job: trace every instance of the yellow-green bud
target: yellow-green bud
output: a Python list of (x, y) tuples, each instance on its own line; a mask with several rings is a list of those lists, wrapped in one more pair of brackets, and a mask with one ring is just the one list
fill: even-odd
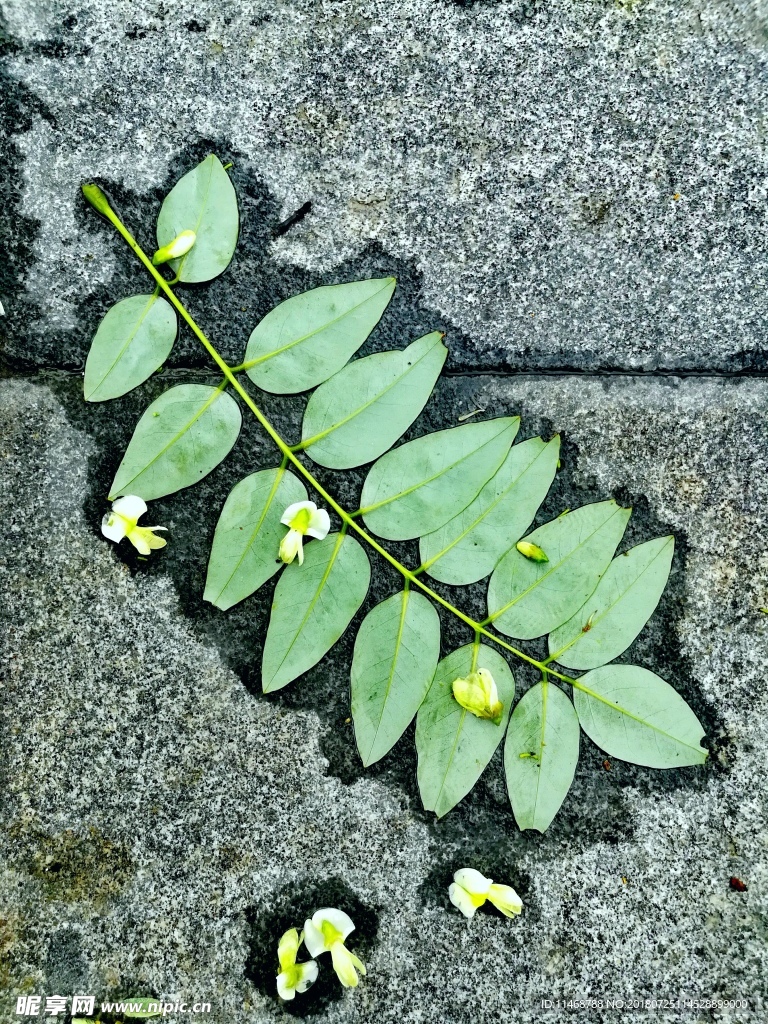
[(487, 669), (482, 668), (471, 673), (465, 678), (458, 678), (452, 682), (452, 690), (455, 700), (465, 709), (477, 717), (492, 720), (496, 725), (500, 724), (503, 712), (503, 703), (499, 701), (496, 684), (491, 674)]
[(538, 545), (525, 541), (521, 541), (516, 544), (517, 550), (525, 557), (537, 563), (544, 563), (549, 561), (548, 557), (542, 549)]
[(104, 216), (108, 216), (111, 211), (111, 207), (105, 194), (100, 187), (92, 183), (81, 185), (82, 193), (86, 199), (98, 212)]
[(174, 259), (179, 258), (187, 254), (196, 242), (196, 233), (191, 230), (184, 230), (169, 243), (156, 251), (153, 257), (152, 261), (154, 265), (162, 264)]

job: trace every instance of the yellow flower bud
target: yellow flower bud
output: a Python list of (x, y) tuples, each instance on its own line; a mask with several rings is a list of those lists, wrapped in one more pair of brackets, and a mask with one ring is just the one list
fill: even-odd
[(187, 254), (195, 243), (196, 239), (196, 233), (191, 230), (184, 230), (169, 243), (156, 251), (153, 257), (152, 261), (154, 265), (162, 264), (174, 259), (179, 258)]
[(487, 669), (481, 668), (465, 678), (458, 678), (452, 682), (453, 696), (460, 705), (478, 718), (489, 719), (499, 726), (503, 713), (503, 703), (499, 701), (496, 684), (491, 674)]
[(111, 212), (111, 208), (108, 199), (100, 187), (95, 184), (82, 184), (81, 189), (86, 200), (101, 214), (106, 216)]
[(537, 563), (544, 563), (549, 561), (548, 557), (542, 549), (536, 544), (526, 541), (519, 541), (516, 545), (517, 550), (525, 557)]

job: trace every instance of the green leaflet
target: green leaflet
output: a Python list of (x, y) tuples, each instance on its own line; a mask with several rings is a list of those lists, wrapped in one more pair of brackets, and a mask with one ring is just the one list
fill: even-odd
[(591, 669), (608, 663), (625, 651), (638, 635), (656, 608), (669, 576), (674, 548), (674, 538), (669, 536), (655, 539), (639, 545), (613, 559), (593, 594), (576, 614), (549, 636), (549, 652), (561, 665), (574, 669)]
[(416, 340), (404, 350), (376, 354), (353, 362), (341, 370), (315, 391), (309, 399), (302, 426), (302, 445), (317, 464), (333, 469), (344, 469), (358, 466), (376, 459), (388, 449), (414, 421), (427, 402), (447, 355), (440, 331)]
[(293, 563), (287, 566), (277, 585), (263, 654), (262, 684), (265, 693), (282, 688), (317, 663), (342, 635), (365, 598), (370, 580), (370, 566), (364, 550), (354, 538), (340, 534), (331, 534), (322, 541), (313, 540), (306, 545), (304, 564)]
[[(477, 663), (473, 665), (473, 643), (451, 653), (438, 664), (432, 684), (417, 716), (416, 741), (418, 756), (418, 784), (425, 809), (434, 811), (438, 817), (443, 816), (471, 790), (503, 738), (514, 694), (514, 678), (504, 658), (493, 649), (484, 645), (477, 647)], [(476, 717), (462, 708), (452, 696), (452, 682), (478, 668), (487, 668), (494, 678), (505, 709), (500, 724)]]
[(704, 763), (708, 753), (700, 745), (704, 731), (691, 709), (669, 684), (647, 669), (629, 665), (611, 665), (595, 669), (580, 677), (574, 688), (574, 702), (580, 725), (591, 739), (611, 756), (630, 762), (655, 768), (670, 768)]
[(381, 537), (392, 540), (411, 539), (438, 529), (460, 512), (473, 500), (502, 463), (519, 427), (519, 418), (506, 417), (462, 426), (436, 432), (407, 443), (381, 457), (370, 470), (364, 483), (361, 500), (361, 512), (367, 526)]
[(395, 278), (386, 278), (321, 287), (287, 299), (267, 314), (250, 335), (244, 359), (245, 363), (257, 361), (247, 372), (252, 381), (265, 391), (281, 394), (293, 394), (312, 388), (326, 380), (342, 368), (365, 341), (379, 320), (394, 293)]
[(207, 572), (204, 599), (225, 610), (252, 594), (277, 572), (283, 563), (277, 561), (280, 542), (288, 529), (279, 522), (289, 504), (307, 500), (306, 489), (301, 481), (286, 469), (271, 469), (252, 474), (240, 481), (229, 494), (217, 524)]
[(368, 766), (383, 757), (397, 741), (410, 723), (422, 702), (432, 681), (440, 652), (440, 624), (438, 614), (430, 601), (417, 592), (404, 590), (379, 604), (368, 613), (360, 627), (356, 640), (351, 675), (351, 692), (352, 712), (358, 749), (364, 765)]
[(420, 538), (420, 556), (423, 568), (434, 578), (446, 583), (457, 585), (476, 582), (491, 573), (500, 559), (529, 526), (548, 491), (557, 468), (560, 440), (558, 435), (547, 443), (536, 437), (513, 447), (499, 469), (472, 503), (438, 530)]
[(550, 632), (572, 616), (593, 592), (620, 542), (632, 509), (623, 509), (612, 500), (588, 505), (563, 515), (532, 532), (524, 539), (539, 546), (549, 558), (548, 562), (537, 562), (526, 557), (513, 547), (499, 564), (491, 577), (488, 596), (489, 619), (504, 634), (520, 639), (530, 639)]
[(147, 408), (139, 421), (111, 486), (109, 501), (123, 495), (136, 495), (146, 500), (151, 500), (195, 484), (214, 469), (227, 455), (237, 440), (241, 425), (240, 408), (232, 397), (220, 389), (198, 384), (184, 384), (169, 389)]
[(572, 783), (579, 756), (579, 722), (572, 703), (563, 691), (550, 681), (543, 681), (530, 688), (516, 706), (510, 721), (504, 752), (507, 786), (516, 821), (520, 829), (535, 829), (542, 833), (547, 829), (561, 805)]
[(230, 263), (237, 243), (239, 228), (239, 218), (236, 194), (227, 173), (216, 155), (210, 155), (195, 168), (181, 178), (164, 200), (158, 219), (157, 228), (158, 247), (163, 247), (172, 241), (184, 230), (193, 230), (197, 237), (192, 249), (184, 256), (169, 263), (182, 281), (190, 283), (209, 281), (223, 272)]
[(84, 383), (84, 396), (87, 401), (103, 401), (121, 396), (141, 384), (163, 364), (171, 351), (177, 332), (176, 315), (169, 303), (155, 294), (131, 296), (120, 301), (110, 308), (102, 320), (95, 335), (86, 361)]

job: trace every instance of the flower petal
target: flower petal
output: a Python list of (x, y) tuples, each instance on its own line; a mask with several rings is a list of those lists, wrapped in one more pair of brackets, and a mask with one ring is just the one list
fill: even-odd
[(306, 919), (304, 929), (304, 941), (307, 949), (312, 957), (316, 957), (326, 951), (325, 939), (319, 927), (314, 924), (313, 920)]
[(475, 915), (476, 905), (471, 895), (462, 886), (453, 881), (449, 887), (449, 897), (453, 905), (457, 907), (467, 918), (471, 918)]
[(136, 522), (147, 511), (147, 506), (143, 499), (134, 495), (128, 495), (119, 498), (113, 502), (112, 511), (115, 512), (129, 520)]
[(322, 923), (327, 922), (333, 926), (341, 935), (344, 940), (355, 929), (355, 925), (349, 916), (345, 912), (332, 908), (323, 908), (315, 913), (312, 918), (312, 922), (318, 929), (322, 929)]
[(294, 979), (294, 970), (282, 972), (277, 976), (277, 990), (280, 997), (284, 1000), (291, 1000), (295, 998), (296, 987), (293, 985)]
[(471, 894), (486, 897), (492, 884), (492, 879), (487, 878), (478, 871), (471, 868), (464, 868), (456, 871), (454, 875), (454, 881), (457, 883)]
[(295, 965), (299, 976), (296, 986), (296, 990), (300, 993), (304, 993), (316, 981), (318, 974), (318, 966), (314, 959), (307, 962)]
[(113, 513), (106, 513), (102, 519), (101, 530), (103, 535), (114, 542), (119, 543), (127, 534), (130, 524), (122, 517)]
[(346, 949), (343, 942), (337, 941), (332, 945), (331, 952), (333, 966), (339, 980), (345, 988), (352, 988), (357, 987), (359, 980), (358, 975), (355, 969), (355, 961), (358, 959)]
[(299, 935), (297, 929), (293, 928), (286, 931), (279, 940), (278, 947), (278, 959), (282, 972), (286, 971), (295, 964), (300, 942)]
[(330, 529), (330, 520), (329, 513), (324, 509), (317, 509), (312, 514), (306, 532), (308, 535), (320, 540), (324, 540)]
[(284, 525), (290, 526), (291, 522), (300, 511), (306, 510), (310, 513), (310, 517), (317, 511), (317, 507), (315, 503), (311, 501), (304, 501), (291, 504), (286, 509), (280, 521)]
[(499, 884), (492, 884), (488, 893), (488, 899), (496, 908), (508, 917), (513, 917), (521, 913), (523, 906), (522, 901), (516, 892), (511, 886)]
[(299, 563), (303, 565), (303, 536), (296, 530), (290, 529), (281, 542), (279, 549), (279, 557), (284, 563), (288, 564), (292, 563), (298, 553), (299, 559)]

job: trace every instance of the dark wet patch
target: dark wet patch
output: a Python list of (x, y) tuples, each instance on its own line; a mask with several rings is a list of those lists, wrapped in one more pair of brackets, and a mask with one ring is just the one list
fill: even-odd
[[(112, 550), (133, 572), (169, 574), (174, 579), (182, 609), (200, 636), (216, 647), (255, 698), (317, 712), (324, 724), (322, 748), (332, 774), (348, 784), (363, 776), (379, 779), (406, 795), (414, 812), (449, 843), (457, 843), (468, 826), (490, 837), (517, 832), (504, 787), (500, 750), (473, 792), (441, 823), (422, 810), (417, 788), (413, 725), (383, 760), (365, 770), (356, 752), (349, 702), (349, 676), (357, 626), (368, 609), (403, 586), (401, 576), (372, 553), (373, 573), (370, 593), (344, 637), (319, 665), (284, 689), (266, 698), (261, 694), (261, 652), (276, 578), (255, 595), (224, 613), (203, 602), (206, 567), (216, 521), (228, 492), (246, 474), (279, 464), (276, 448), (247, 413), (239, 442), (226, 461), (196, 487), (152, 502), (152, 522), (170, 527), (168, 548), (144, 560), (125, 542)], [(164, 195), (185, 172), (212, 151), (233, 164), (231, 172), (241, 206), (241, 240), (230, 269), (213, 283), (179, 290), (183, 300), (230, 364), (240, 362), (252, 326), (282, 299), (321, 284), (395, 274), (399, 285), (391, 304), (359, 355), (398, 347), (436, 328), (445, 331), (451, 369), (403, 440), (457, 424), (459, 416), (480, 408), (482, 417), (522, 415), (519, 440), (538, 435), (550, 438), (559, 426), (522, 406), (515, 397), (487, 402), (487, 384), (494, 376), (458, 375), (472, 352), (468, 340), (421, 302), (421, 277), (409, 263), (396, 261), (375, 245), (329, 273), (320, 274), (280, 264), (273, 258), (273, 237), (287, 224), (283, 213), (250, 166), (220, 140), (204, 139), (178, 156), (163, 187), (140, 196), (112, 182), (101, 181), (117, 210), (148, 251), (152, 249), (154, 220)], [(197, 341), (183, 331), (165, 370), (132, 393), (109, 403), (84, 403), (79, 379), (68, 373), (48, 377), (74, 425), (96, 440), (97, 451), (89, 460), (85, 516), (97, 536), (112, 478), (141, 412), (171, 384), (191, 380), (216, 384), (219, 379)], [(608, 779), (591, 765), (600, 765), (599, 753), (584, 736), (582, 764), (560, 815), (541, 842), (558, 847), (566, 837), (584, 842), (630, 838), (629, 828), (623, 820), (622, 784), (662, 792), (678, 786), (693, 788), (706, 784), (707, 772), (696, 769), (660, 772), (628, 765)], [(685, 540), (678, 536), (677, 571), (655, 617), (626, 658), (650, 665), (671, 681), (716, 737), (719, 721), (705, 705), (678, 644), (669, 642), (683, 613)], [(50, 341), (60, 365), (81, 367), (98, 321), (117, 298), (149, 288), (144, 271), (113, 230), (78, 196), (77, 215), (84, 230), (104, 232), (115, 249), (115, 279), (85, 300), (79, 333)], [(580, 453), (565, 431), (562, 438), (561, 467), (533, 525), (544, 523), (565, 510), (613, 496), (599, 491), (596, 480), (575, 482)], [(306, 397), (259, 395), (259, 404), (283, 437), (297, 441)], [(618, 500), (636, 505), (623, 548), (671, 531), (656, 519), (643, 495), (616, 494)], [(367, 468), (340, 473), (312, 467), (318, 478), (345, 508), (356, 509)], [(485, 617), (486, 581), (460, 589), (428, 581), (434, 590), (479, 620)], [(470, 629), (441, 608), (443, 655), (470, 640)], [(418, 565), (416, 542), (388, 546), (405, 565)], [(534, 671), (513, 663), (519, 696), (538, 679)], [(545, 640), (520, 645), (535, 657), (546, 656)]]
[(12, 845), (11, 859), (15, 866), (40, 882), (47, 898), (67, 902), (90, 900), (98, 904), (117, 895), (132, 877), (133, 864), (127, 849), (120, 843), (107, 837), (91, 826), (82, 833), (69, 829), (50, 835), (31, 826), (16, 823), (7, 830)]
[[(257, 990), (277, 1001), (276, 978), (278, 970), (277, 943), (285, 931), (295, 927), (300, 933), (305, 921), (320, 909), (330, 907), (346, 912), (355, 924), (355, 929), (348, 938), (346, 946), (366, 964), (373, 949), (378, 931), (378, 911), (361, 902), (352, 890), (339, 878), (330, 878), (319, 882), (308, 880), (290, 885), (276, 895), (270, 902), (272, 909), (266, 912), (255, 906), (245, 911), (249, 934), (249, 949), (244, 973)], [(297, 1016), (314, 1016), (342, 997), (344, 991), (332, 968), (330, 954), (322, 954), (317, 961), (319, 969), (318, 980), (305, 994), (297, 994), (293, 1001), (280, 1001), (286, 1013)], [(303, 944), (297, 959), (301, 963), (311, 959)]]

